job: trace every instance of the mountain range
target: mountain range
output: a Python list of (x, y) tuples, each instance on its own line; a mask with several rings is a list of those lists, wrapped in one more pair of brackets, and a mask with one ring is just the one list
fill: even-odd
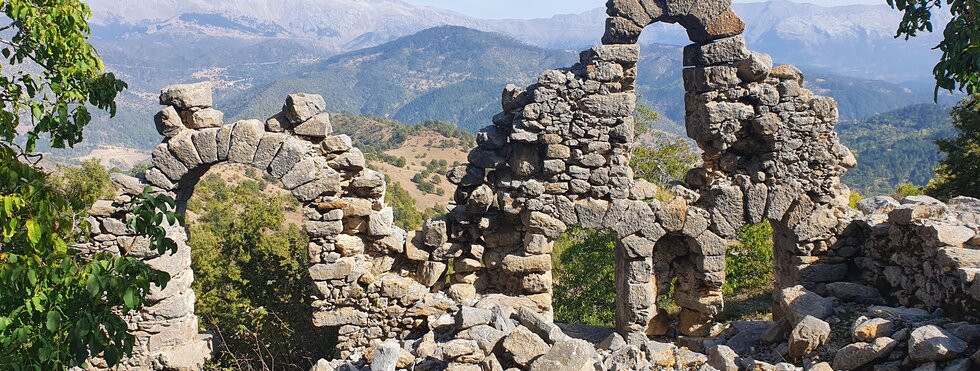
[[(301, 91), (320, 94), (327, 98), (328, 109), (389, 118), (412, 124), (434, 119), (454, 123), (470, 132), (488, 124), (499, 107), (499, 92), (508, 83), (526, 85), (545, 69), (569, 66), (577, 60), (577, 51), (599, 42), (605, 17), (603, 7), (583, 13), (530, 20), (481, 20), (438, 8), (411, 5), (397, 0), (296, 0), (286, 3), (276, 0), (148, 0), (137, 2), (90, 0), (94, 12), (92, 41), (110, 69), (131, 86), (118, 98), (119, 113), (113, 120), (100, 113), (86, 132), (86, 141), (74, 150), (55, 152), (53, 158), (76, 158), (104, 145), (146, 151), (159, 142), (151, 121), (158, 108), (156, 98), (161, 87), (177, 83), (208, 81), (215, 87), (216, 107), (226, 112), (226, 121), (247, 118), (265, 118), (278, 111), (286, 94)], [(826, 7), (782, 1), (736, 4), (735, 9), (747, 22), (746, 37), (751, 48), (772, 54), (777, 63), (795, 63), (806, 72), (808, 88), (839, 101), (843, 123), (861, 123), (877, 115), (932, 100), (931, 66), (938, 57), (932, 47), (940, 35), (926, 33), (909, 42), (892, 37), (900, 14), (884, 6)], [(657, 24), (644, 31), (637, 84), (643, 102), (662, 113), (661, 130), (683, 135), (683, 89), (681, 79), (681, 50), (687, 36), (679, 25)], [(867, 130), (842, 130), (842, 135), (867, 140)], [(942, 95), (941, 102), (950, 105), (957, 97)]]

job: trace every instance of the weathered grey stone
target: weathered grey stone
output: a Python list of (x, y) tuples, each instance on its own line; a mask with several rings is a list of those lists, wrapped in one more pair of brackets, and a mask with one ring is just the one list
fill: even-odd
[(287, 96), (286, 103), (283, 109), (283, 112), (292, 124), (296, 125), (304, 122), (323, 111), (327, 106), (322, 96), (314, 94), (299, 93)]
[(486, 325), (490, 323), (493, 315), (491, 311), (487, 309), (463, 307), (456, 314), (456, 325), (457, 329), (462, 330), (481, 325)]
[(309, 150), (310, 147), (308, 143), (296, 138), (288, 138), (283, 142), (281, 147), (270, 164), (268, 170), (271, 175), (277, 178), (281, 178), (293, 168), (296, 164), (300, 162)]
[(563, 369), (568, 370), (577, 370), (581, 371), (594, 370), (592, 364), (595, 351), (591, 344), (583, 340), (573, 339), (568, 338), (558, 342), (546, 353), (532, 363), (528, 369), (530, 371), (546, 371)]
[(805, 356), (817, 350), (828, 342), (831, 332), (830, 325), (826, 322), (812, 316), (807, 315), (794, 327), (790, 334), (789, 341), (789, 356), (793, 359), (801, 359)]
[(157, 146), (151, 154), (153, 166), (164, 174), (170, 181), (175, 182), (179, 181), (188, 171), (187, 167), (171, 153), (166, 142)]
[(235, 123), (231, 135), (231, 143), (228, 154), (228, 161), (237, 163), (248, 164), (252, 164), (256, 150), (264, 133), (264, 125), (261, 121), (255, 120), (247, 120)]
[(211, 164), (218, 161), (217, 136), (219, 129), (215, 128), (196, 130), (192, 135), (193, 144), (202, 162), (206, 164)]
[(887, 214), (896, 208), (900, 206), (899, 202), (888, 196), (877, 196), (864, 199), (857, 203), (858, 210), (862, 211), (865, 215), (880, 214)]
[(802, 286), (796, 286), (780, 290), (777, 294), (777, 302), (784, 315), (791, 320), (794, 325), (807, 316), (812, 316), (819, 319), (829, 318), (834, 312), (834, 308), (833, 301), (807, 290)]
[(395, 371), (396, 369), (401, 351), (401, 347), (397, 341), (386, 341), (377, 346), (373, 354), (373, 359), (371, 363), (370, 371)]
[(205, 108), (201, 109), (193, 108), (182, 112), (181, 117), (184, 124), (187, 128), (194, 129), (212, 128), (222, 126), (224, 116), (223, 112), (217, 110), (212, 108)]
[(326, 153), (333, 153), (331, 154), (342, 153), (348, 151), (353, 148), (352, 141), (350, 137), (346, 135), (338, 135), (334, 136), (329, 136), (324, 139), (321, 143), (321, 149)]
[(291, 190), (301, 185), (309, 183), (318, 178), (319, 174), (326, 171), (327, 167), (319, 161), (319, 159), (315, 157), (307, 157), (299, 162), (288, 172), (282, 176), (281, 181), (284, 189)]
[(189, 169), (194, 169), (201, 165), (203, 161), (199, 156), (192, 140), (193, 131), (184, 131), (168, 141), (168, 146), (171, 153)]
[(179, 114), (173, 106), (168, 106), (154, 116), (154, 122), (158, 133), (168, 138), (172, 138), (185, 129)]
[(205, 82), (201, 83), (174, 85), (164, 88), (161, 92), (159, 99), (160, 105), (173, 106), (180, 109), (185, 109), (193, 107), (211, 107), (212, 103), (212, 95), (210, 83)]
[(949, 360), (958, 356), (966, 351), (967, 345), (965, 342), (946, 330), (933, 325), (928, 325), (917, 328), (912, 331), (909, 343), (909, 355), (912, 360), (919, 362), (925, 362)]
[(769, 72), (773, 66), (772, 58), (767, 54), (755, 52), (750, 52), (747, 58), (737, 62), (735, 64), (738, 69), (737, 75), (744, 83), (761, 81), (768, 77)]
[(847, 282), (831, 282), (825, 286), (828, 293), (832, 296), (846, 302), (855, 302), (865, 304), (881, 304), (883, 300), (877, 289), (867, 286), (855, 283)]
[(341, 258), (334, 263), (330, 264), (319, 264), (311, 266), (309, 269), (310, 278), (315, 281), (342, 280), (346, 280), (350, 275), (354, 273), (355, 267), (359, 264), (352, 258)]
[(419, 272), (419, 282), (425, 286), (430, 287), (436, 284), (442, 277), (447, 268), (446, 264), (441, 262), (427, 261), (420, 265)]
[(281, 133), (285, 131), (290, 130), (292, 126), (288, 119), (283, 112), (280, 112), (266, 120), (266, 131), (274, 133)]
[(684, 66), (706, 66), (722, 64), (730, 64), (748, 59), (750, 55), (746, 47), (745, 39), (741, 36), (736, 36), (717, 40), (703, 44), (692, 44), (684, 48), (683, 59)]
[(738, 371), (739, 367), (737, 363), (738, 355), (730, 347), (723, 345), (719, 345), (709, 349), (707, 363), (709, 365), (720, 371)]
[(888, 355), (899, 343), (891, 338), (885, 337), (877, 338), (873, 343), (860, 342), (847, 345), (838, 351), (834, 359), (833, 364), (833, 369), (845, 371), (857, 369), (875, 360)]
[(656, 243), (645, 238), (634, 235), (630, 235), (621, 240), (624, 251), (626, 257), (632, 259), (644, 258), (652, 256), (655, 245)]
[(517, 328), (503, 339), (502, 348), (512, 355), (515, 362), (522, 366), (528, 366), (538, 357), (548, 352), (550, 347), (537, 335), (526, 328), (522, 326)]
[(253, 158), (253, 166), (260, 169), (267, 169), (279, 151), (283, 144), (289, 137), (288, 135), (280, 133), (267, 133), (260, 138), (260, 140)]
[(293, 128), (293, 132), (297, 135), (313, 138), (325, 138), (332, 132), (332, 128), (328, 113), (324, 112), (321, 112), (309, 119), (297, 125)]

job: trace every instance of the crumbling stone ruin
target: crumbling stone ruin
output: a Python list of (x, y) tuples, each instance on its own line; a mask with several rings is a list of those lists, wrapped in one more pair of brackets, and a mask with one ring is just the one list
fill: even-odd
[[(805, 90), (802, 72), (791, 66), (774, 67), (769, 56), (747, 50), (742, 23), (727, 0), (610, 0), (604, 44), (582, 52), (579, 63), (569, 68), (544, 72), (531, 87), (507, 86), (502, 95), (502, 110), (480, 134), (466, 164), (451, 170), (447, 177), (457, 188), (446, 216), (426, 222), (422, 230), (406, 232), (394, 226), (392, 210), (384, 204), (385, 176), (366, 167), (364, 157), (345, 135), (332, 135), (326, 101), (310, 93), (289, 95), (281, 112), (266, 121), (248, 120), (225, 125), (206, 85), (179, 85), (164, 89), (155, 125), (165, 138), (153, 153), (153, 166), (142, 180), (114, 175), (121, 196), (97, 203), (92, 213), (98, 228), (89, 248), (145, 257), (176, 277), (171, 287), (152, 295), (150, 306), (130, 318), (141, 345), (126, 367), (133, 369), (197, 369), (207, 357), (208, 338), (197, 334), (188, 248), (184, 244), (176, 256), (153, 257), (123, 225), (130, 196), (146, 186), (174, 196), (181, 212), (201, 175), (217, 162), (248, 164), (268, 173), (303, 203), (309, 247), (313, 326), (338, 328), (337, 360), (318, 363), (316, 370), (503, 370), (798, 369), (816, 369), (910, 369), (922, 364), (963, 370), (980, 362), (977, 310), (980, 306), (980, 200), (955, 199), (949, 205), (924, 197), (869, 199), (860, 205), (865, 215), (848, 208), (848, 191), (839, 178), (857, 162), (833, 132), (839, 115), (834, 101)], [(666, 189), (635, 178), (628, 162), (634, 147), (638, 38), (644, 27), (657, 21), (684, 25), (693, 43), (683, 50), (687, 132), (703, 151), (704, 165)], [(553, 324), (551, 256), (554, 241), (571, 226), (612, 229), (616, 236), (616, 331), (584, 334), (576, 328)], [(774, 322), (714, 324), (724, 306), (725, 259), (728, 242), (743, 225), (769, 221), (775, 230)], [(676, 278), (675, 298), (681, 309), (677, 324), (655, 303)], [(848, 339), (832, 338), (832, 327), (853, 322)], [(169, 235), (183, 244), (186, 231), (171, 226)]]

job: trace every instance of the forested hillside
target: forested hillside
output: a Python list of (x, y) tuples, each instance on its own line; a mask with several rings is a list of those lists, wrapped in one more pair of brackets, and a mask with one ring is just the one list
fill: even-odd
[(934, 169), (943, 157), (934, 142), (936, 139), (949, 137), (954, 134), (951, 124), (948, 107), (938, 106), (934, 104), (918, 104), (887, 112), (865, 120), (844, 121), (839, 124), (838, 130), (844, 143), (855, 153), (858, 160), (857, 168), (850, 170), (843, 179), (845, 183), (866, 195), (885, 194), (892, 192), (899, 183), (910, 182), (921, 187), (934, 177)]

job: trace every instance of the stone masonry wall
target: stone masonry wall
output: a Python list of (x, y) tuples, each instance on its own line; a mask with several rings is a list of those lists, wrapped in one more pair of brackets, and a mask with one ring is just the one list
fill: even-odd
[[(426, 222), (420, 231), (404, 232), (393, 225), (393, 210), (384, 204), (385, 176), (366, 167), (364, 156), (345, 135), (332, 135), (323, 97), (307, 94), (288, 95), (282, 111), (266, 121), (246, 120), (224, 125), (222, 113), (211, 107), (211, 90), (205, 85), (177, 85), (162, 90), (156, 126), (165, 139), (153, 152), (153, 166), (143, 180), (113, 176), (122, 193), (114, 200), (99, 201), (91, 213), (98, 228), (91, 248), (143, 257), (175, 276), (173, 287), (152, 294), (152, 305), (130, 319), (142, 346), (130, 364), (134, 369), (195, 369), (207, 356), (173, 358), (189, 346), (202, 354), (209, 344), (197, 334), (186, 231), (170, 227), (181, 248), (175, 256), (155, 257), (124, 226), (129, 197), (147, 185), (175, 197), (182, 212), (199, 178), (217, 162), (248, 164), (267, 173), (302, 202), (308, 232), (313, 326), (338, 328), (337, 358), (355, 363), (385, 364), (384, 369), (524, 369), (551, 370), (572, 361), (588, 366), (640, 369), (700, 367), (707, 357), (673, 345), (650, 341), (651, 337), (681, 334), (687, 341), (709, 337), (714, 320), (724, 307), (725, 258), (728, 243), (745, 224), (769, 221), (775, 230), (775, 325), (767, 337), (790, 339), (787, 352), (796, 360), (827, 344), (833, 301), (824, 295), (843, 295), (833, 283), (851, 280), (875, 286), (901, 304), (974, 311), (979, 294), (975, 200), (954, 201), (949, 207), (923, 199), (884, 202), (863, 219), (847, 207), (849, 192), (839, 179), (857, 161), (833, 131), (839, 117), (835, 101), (804, 89), (803, 72), (792, 66), (773, 67), (771, 57), (747, 50), (743, 23), (731, 9), (731, 0), (610, 0), (603, 44), (581, 52), (579, 64), (545, 72), (529, 87), (506, 86), (501, 96), (501, 111), (479, 134), (466, 164), (450, 170), (446, 178), (457, 187), (447, 215)], [(704, 165), (663, 189), (635, 177), (629, 165), (635, 136), (637, 41), (644, 27), (655, 22), (680, 23), (694, 42), (683, 50), (687, 133), (703, 151)], [(599, 348), (568, 338), (552, 321), (552, 249), (555, 240), (571, 226), (611, 229), (616, 234), (616, 331)], [(655, 303), (676, 278), (676, 303), (681, 307), (679, 329), (671, 333), (666, 312)], [(826, 327), (828, 335), (797, 339), (800, 331)]]
[(930, 310), (942, 308), (950, 315), (980, 314), (980, 200), (960, 197), (952, 200), (947, 204), (925, 196), (911, 196), (899, 202), (887, 197), (878, 197), (864, 201), (859, 205), (866, 215), (852, 223), (852, 227), (840, 239), (853, 253), (858, 282), (863, 282), (879, 289), (889, 301), (906, 307), (920, 307)]

